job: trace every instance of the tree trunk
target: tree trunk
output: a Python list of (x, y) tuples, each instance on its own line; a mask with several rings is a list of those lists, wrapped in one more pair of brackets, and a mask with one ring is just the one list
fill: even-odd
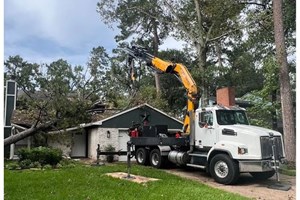
[(19, 133), (15, 135), (13, 135), (4, 139), (4, 146), (6, 146), (17, 142), (23, 139), (32, 135), (33, 135), (39, 131), (46, 129), (52, 126), (56, 121), (52, 122), (50, 122), (39, 125), (35, 127), (32, 127)]
[(277, 60), (280, 68), (279, 71), (280, 90), (281, 98), (281, 102), (283, 123), (283, 127), (284, 141), (286, 154), (286, 158), (288, 162), (296, 162), (296, 140), (295, 129), (294, 112), (292, 98), (290, 81), (285, 44), (284, 34), (283, 27), (282, 0), (273, 0), (273, 6), (274, 28), (275, 38), (276, 52)]
[[(157, 56), (158, 52), (159, 40), (159, 38), (157, 30), (157, 26), (156, 22), (157, 23), (155, 19), (153, 19), (151, 20), (153, 27), (153, 50), (154, 56)], [(160, 97), (161, 91), (161, 87), (159, 74), (156, 72), (154, 72), (155, 80), (156, 87), (157, 97)]]
[(206, 67), (207, 52), (207, 48), (206, 46), (202, 46), (199, 44), (197, 48), (198, 50), (198, 62), (199, 68), (201, 75), (201, 80), (202, 80), (200, 84), (200, 89), (201, 89), (200, 93), (201, 97), (201, 103), (200, 101), (201, 106), (205, 106), (208, 105), (209, 101), (208, 88), (208, 78), (205, 73)]

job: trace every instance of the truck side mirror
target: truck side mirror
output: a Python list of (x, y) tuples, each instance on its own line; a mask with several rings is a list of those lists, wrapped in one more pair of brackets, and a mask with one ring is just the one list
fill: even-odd
[(200, 128), (204, 128), (207, 124), (206, 122), (199, 122), (199, 124)]

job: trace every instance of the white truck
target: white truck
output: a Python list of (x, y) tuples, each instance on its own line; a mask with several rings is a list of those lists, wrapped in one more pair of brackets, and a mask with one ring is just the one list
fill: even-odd
[(125, 50), (129, 53), (129, 61), (138, 58), (146, 61), (148, 65), (157, 70), (167, 73), (171, 73), (178, 77), (186, 88), (188, 98), (187, 109), (187, 113), (185, 117), (183, 130), (181, 133), (173, 134), (169, 133), (166, 128), (162, 128), (162, 126), (134, 126), (129, 129), (129, 133), (133, 136), (130, 140), (134, 148), (136, 160), (138, 164), (145, 165), (149, 164), (157, 168), (161, 168), (168, 162), (172, 162), (179, 166), (186, 166), (204, 169), (214, 178), (216, 182), (224, 184), (234, 184), (239, 177), (240, 173), (249, 173), (254, 177), (258, 179), (267, 179), (278, 173), (279, 163), (284, 161), (285, 155), (282, 136), (279, 132), (265, 128), (249, 125), (245, 110), (236, 106), (215, 105), (197, 108), (197, 88), (195, 83), (185, 66), (181, 64), (164, 61), (151, 55), (143, 48), (134, 46)]

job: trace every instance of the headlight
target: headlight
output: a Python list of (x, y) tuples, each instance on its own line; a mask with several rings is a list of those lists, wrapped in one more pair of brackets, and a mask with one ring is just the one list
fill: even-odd
[(238, 147), (238, 154), (244, 154), (248, 153), (248, 149), (245, 147)]

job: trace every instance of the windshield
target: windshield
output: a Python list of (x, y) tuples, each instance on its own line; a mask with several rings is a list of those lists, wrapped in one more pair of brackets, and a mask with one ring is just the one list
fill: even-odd
[(227, 125), (240, 124), (244, 124), (249, 125), (249, 123), (246, 116), (245, 112), (242, 110), (217, 110), (216, 113), (217, 117), (217, 121), (219, 125)]

